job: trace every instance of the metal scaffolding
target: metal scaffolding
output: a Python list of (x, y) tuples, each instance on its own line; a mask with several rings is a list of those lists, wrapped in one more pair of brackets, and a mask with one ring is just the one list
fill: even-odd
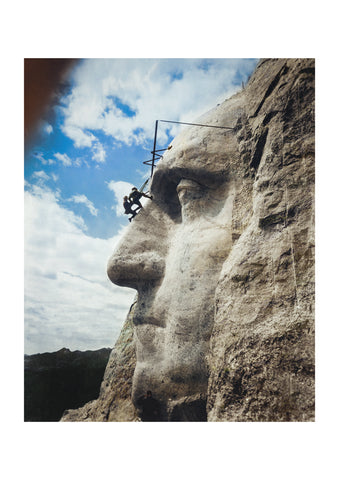
[(155, 161), (160, 159), (163, 156), (157, 152), (162, 152), (167, 150), (171, 147), (169, 147), (162, 149), (156, 149), (157, 134), (158, 128), (158, 122), (171, 123), (189, 125), (204, 127), (224, 129), (233, 130), (233, 127), (225, 126), (221, 126), (202, 124), (184, 122), (164, 120), (156, 120), (155, 125), (155, 129), (153, 149), (151, 152), (152, 158), (142, 163), (151, 166), (151, 174), (150, 178), (152, 178), (155, 166)]

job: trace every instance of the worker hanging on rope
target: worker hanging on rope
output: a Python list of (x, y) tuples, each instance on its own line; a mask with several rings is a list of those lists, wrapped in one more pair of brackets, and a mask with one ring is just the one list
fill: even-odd
[(140, 204), (140, 199), (141, 197), (145, 197), (151, 199), (152, 201), (153, 197), (154, 196), (148, 196), (148, 195), (144, 193), (139, 191), (135, 186), (134, 188), (133, 186), (132, 191), (129, 196), (129, 200), (131, 201), (131, 206), (135, 204), (138, 206), (135, 210), (135, 212), (140, 209), (143, 208), (141, 202)]
[(129, 201), (127, 196), (124, 196), (123, 206), (125, 210), (125, 212), (124, 213), (128, 215), (128, 214), (132, 214), (132, 216), (128, 218), (131, 223), (131, 220), (135, 217), (137, 213), (136, 210), (138, 209), (132, 210), (132, 203), (130, 202)]

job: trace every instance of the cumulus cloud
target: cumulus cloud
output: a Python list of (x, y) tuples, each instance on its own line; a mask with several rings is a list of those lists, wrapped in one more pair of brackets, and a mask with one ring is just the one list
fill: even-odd
[(67, 154), (55, 153), (54, 154), (55, 158), (61, 162), (64, 166), (70, 166), (72, 165), (72, 161)]
[[(86, 59), (73, 72), (73, 87), (70, 94), (64, 100), (63, 112), (64, 116), (63, 132), (79, 147), (91, 146), (97, 139), (90, 131), (100, 131), (120, 142), (131, 145), (132, 143), (142, 145), (153, 138), (155, 120), (160, 119), (184, 121), (194, 121), (203, 113), (234, 93), (252, 70), (257, 60), (231, 59), (212, 59), (205, 61), (198, 59)], [(166, 142), (167, 138), (166, 128), (159, 132), (159, 142)], [(178, 127), (173, 125), (169, 128), (172, 136), (177, 132)]]
[(51, 159), (45, 159), (43, 153), (41, 152), (37, 152), (33, 155), (44, 165), (52, 165), (56, 163), (55, 160)]
[(98, 214), (98, 209), (95, 208), (93, 203), (83, 194), (81, 195), (73, 195), (70, 199), (69, 197), (69, 201), (73, 201), (75, 203), (81, 203), (85, 205), (93, 216), (97, 216)]
[(104, 163), (106, 160), (106, 152), (103, 146), (100, 142), (96, 142), (93, 146), (92, 160), (98, 163)]
[(97, 138), (93, 134), (87, 133), (81, 128), (73, 124), (70, 124), (70, 122), (66, 122), (62, 127), (62, 130), (65, 135), (73, 140), (76, 147), (80, 148), (83, 147), (91, 147), (93, 142)]
[(83, 219), (60, 205), (60, 194), (53, 192), (47, 188), (26, 183), (25, 200), (25, 352), (29, 354), (46, 351), (55, 351), (63, 347), (82, 350), (95, 349), (114, 344), (135, 294), (133, 290), (114, 286), (107, 278), (106, 267), (108, 259), (124, 232), (122, 229), (117, 236), (109, 239), (92, 238), (86, 234), (86, 226)]
[(126, 194), (128, 196), (131, 191), (131, 190), (134, 185), (131, 184), (127, 182), (121, 181), (117, 181), (111, 180), (110, 182), (106, 182), (109, 189), (110, 190), (114, 193), (116, 202), (112, 207), (113, 210), (115, 210), (117, 216), (124, 216), (124, 209), (122, 204), (123, 202), (123, 198)]
[(34, 171), (32, 175), (33, 177), (39, 180), (46, 181), (50, 179), (50, 177), (43, 171)]

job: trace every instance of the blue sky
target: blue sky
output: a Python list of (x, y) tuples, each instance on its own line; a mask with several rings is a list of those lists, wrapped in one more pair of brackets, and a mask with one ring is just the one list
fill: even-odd
[[(150, 173), (150, 168), (142, 163), (152, 157), (149, 151), (153, 148), (154, 125), (156, 119), (193, 122), (201, 115), (239, 90), (257, 64), (257, 59), (86, 59), (79, 62), (69, 76), (69, 87), (41, 124), (38, 139), (26, 153), (25, 162), (25, 354), (52, 351), (65, 347), (82, 350), (113, 346), (135, 294), (133, 290), (116, 287), (109, 282), (106, 273), (107, 261), (115, 246), (128, 227), (128, 221), (121, 208), (123, 194), (128, 194), (132, 186), (141, 186)], [(157, 148), (166, 147), (182, 126), (160, 123)]]

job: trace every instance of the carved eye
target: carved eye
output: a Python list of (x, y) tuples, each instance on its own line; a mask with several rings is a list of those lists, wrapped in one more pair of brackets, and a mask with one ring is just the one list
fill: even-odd
[(184, 222), (193, 220), (197, 219), (206, 212), (206, 200), (208, 197), (207, 190), (208, 192), (208, 188), (195, 181), (187, 179), (182, 179), (177, 186), (177, 192), (181, 208), (182, 219)]
[(182, 179), (179, 183), (176, 188), (179, 199), (181, 203), (193, 200), (200, 199), (206, 190), (207, 189), (197, 182), (189, 179)]

